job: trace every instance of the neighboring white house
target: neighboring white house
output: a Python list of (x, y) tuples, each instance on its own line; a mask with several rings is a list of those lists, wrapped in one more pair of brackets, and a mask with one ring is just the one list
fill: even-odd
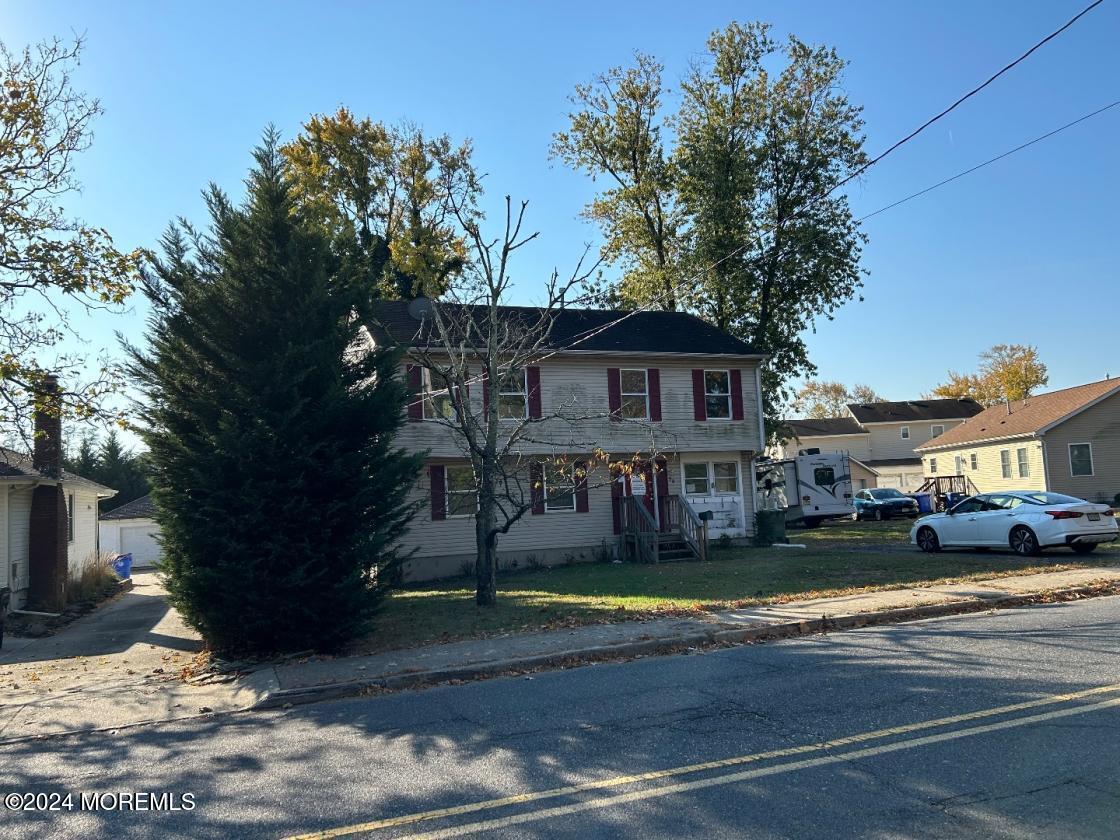
[[(542, 565), (593, 560), (620, 546), (621, 512), (640, 507), (663, 539), (670, 539), (679, 514), (711, 512), (710, 535), (745, 538), (754, 532), (754, 462), (763, 449), (759, 367), (764, 357), (742, 341), (689, 314), (677, 312), (622, 312), (568, 309), (558, 313), (550, 335), (550, 352), (537, 364), (511, 374), (500, 395), (501, 416), (540, 421), (512, 455), (525, 465), (531, 487), (531, 508), (497, 543), (502, 565)], [(455, 433), (430, 412), (434, 397), (414, 401), (396, 443), (411, 451), (426, 452), (427, 462), (412, 495), (427, 504), (410, 525), (401, 547), (412, 554), (404, 572), (412, 581), (460, 574), (475, 560), (475, 500), (470, 464)], [(382, 332), (374, 340), (415, 347), (424, 330), (405, 302), (385, 301), (378, 305)], [(590, 481), (578, 475), (557, 474), (548, 462), (561, 458), (590, 462), (595, 447), (609, 454), (611, 459), (637, 462), (634, 473), (603, 474)], [(407, 361), (401, 368), (414, 393), (431, 392), (428, 371)], [(485, 417), (482, 387), (465, 393), (465, 403), (476, 417)], [(579, 418), (575, 423), (563, 419), (566, 411)], [(566, 348), (578, 336), (578, 347)]]
[(793, 436), (774, 449), (774, 457), (791, 457), (802, 449), (817, 448), (824, 452), (844, 452), (875, 474), (857, 476), (853, 470), (853, 485), (860, 490), (860, 481), (868, 482), (866, 486), (893, 487), (906, 492), (915, 492), (924, 482), (922, 460), (916, 449), (983, 411), (983, 407), (971, 399), (933, 399), (899, 402), (883, 402), (847, 405), (847, 415), (840, 418), (787, 420)]
[(158, 563), (161, 553), (159, 538), (160, 529), (154, 518), (154, 506), (150, 495), (146, 495), (121, 506), (101, 516), (102, 550), (115, 553), (132, 553), (134, 568), (151, 567)]
[(980, 493), (1014, 490), (1046, 490), (1111, 504), (1120, 492), (1120, 379), (1107, 379), (994, 406), (919, 448), (926, 476), (933, 477), (955, 474), (965, 474)]
[[(0, 447), (0, 587), (10, 587), (12, 591), (12, 609), (19, 609), (26, 605), (35, 572), (32, 556), (46, 552), (58, 558), (51, 565), (61, 567), (60, 549), (64, 552), (67, 574), (73, 576), (79, 573), (83, 565), (99, 555), (98, 501), (113, 496), (116, 491), (62, 470), (59, 478), (51, 478), (35, 468), (32, 458)], [(32, 526), (32, 513), (36, 492), (61, 485), (64, 508), (58, 515), (58, 524), (52, 524), (41, 519)], [(64, 535), (55, 546), (55, 533), (64, 529)], [(52, 504), (41, 516), (55, 516)]]

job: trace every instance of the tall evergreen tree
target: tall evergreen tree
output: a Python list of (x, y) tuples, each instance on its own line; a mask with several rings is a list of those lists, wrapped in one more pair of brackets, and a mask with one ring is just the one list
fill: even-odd
[(393, 547), (415, 510), (406, 497), (422, 460), (393, 447), (393, 436), (403, 420), (407, 389), (394, 377), (399, 357), (389, 350), (359, 351), (357, 283), (331, 249), (325, 234), (294, 203), (273, 130), (268, 130), (247, 183), (247, 200), (238, 208), (213, 185), (207, 194), (212, 230), (205, 235), (185, 225), (173, 226), (163, 238), (163, 258), (154, 259), (145, 277), (146, 293), (153, 305), (147, 350), (132, 348), (130, 372), (146, 397), (140, 409), (153, 469), (153, 495), (162, 532), (169, 598), (191, 624), (217, 648), (259, 651), (338, 648), (367, 628), (378, 600), (392, 582), (400, 560)]

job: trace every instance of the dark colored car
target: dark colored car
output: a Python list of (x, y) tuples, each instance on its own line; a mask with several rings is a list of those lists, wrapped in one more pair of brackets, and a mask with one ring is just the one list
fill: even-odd
[(897, 516), (917, 517), (919, 510), (918, 501), (893, 488), (860, 489), (855, 495), (854, 504), (856, 509), (855, 516), (856, 521), (867, 519), (882, 520)]

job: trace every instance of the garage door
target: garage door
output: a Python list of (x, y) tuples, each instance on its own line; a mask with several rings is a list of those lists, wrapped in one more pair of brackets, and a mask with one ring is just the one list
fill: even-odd
[(151, 566), (160, 559), (160, 547), (156, 539), (159, 532), (158, 524), (138, 526), (122, 526), (120, 532), (120, 549), (122, 553), (132, 553), (134, 566)]

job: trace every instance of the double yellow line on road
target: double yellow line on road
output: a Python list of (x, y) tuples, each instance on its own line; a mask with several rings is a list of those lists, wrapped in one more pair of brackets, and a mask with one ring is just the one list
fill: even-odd
[[(1119, 683), (1044, 698), (837, 738), (832, 740), (631, 775), (616, 777), (377, 820), (296, 836), (288, 840), (306, 840), (334, 838), (398, 827), (611, 788), (684, 776), (697, 773), (828, 751), (896, 736), (1066, 703), (1120, 691)], [(1120, 696), (1090, 704), (1071, 707), (832, 755), (826, 755), (669, 785), (638, 790), (494, 819), (459, 825), (418, 836), (425, 838), (443, 838), (496, 829), (533, 821), (632, 802), (893, 752), (1113, 707), (1120, 706)]]

